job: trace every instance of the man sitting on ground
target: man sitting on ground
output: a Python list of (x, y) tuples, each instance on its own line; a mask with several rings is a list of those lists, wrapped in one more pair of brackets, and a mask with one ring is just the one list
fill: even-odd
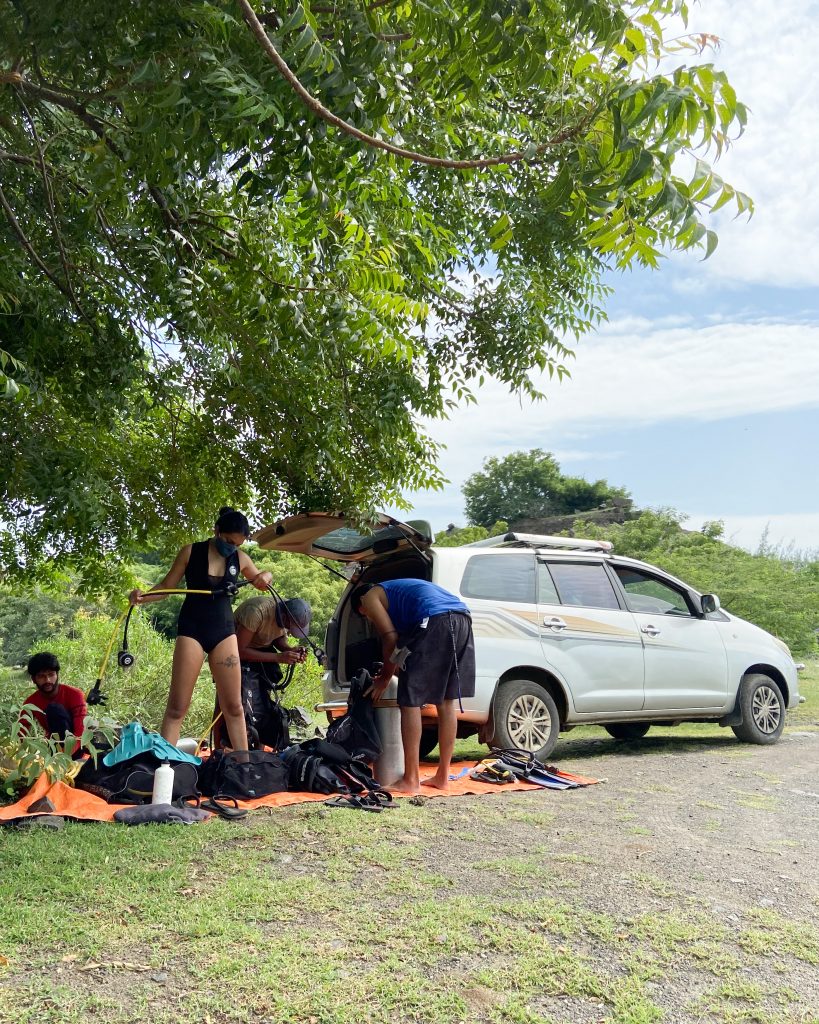
[[(372, 624), (382, 640), (383, 669), (373, 680), (372, 697), (379, 700), (399, 668), (397, 699), (401, 715), (402, 744), (404, 753), (404, 775), (391, 789), (400, 792), (417, 793), (421, 784), (445, 791), (449, 790), (449, 775), (457, 728), (456, 700), (475, 695), (475, 658), (471, 619), (468, 608), (459, 598), (435, 584), (420, 579), (397, 579), (359, 588), (351, 597), (352, 608)], [(437, 705), (439, 744), (439, 766), (434, 776), (421, 781), (419, 777), (419, 750), (422, 728), (421, 707), (426, 704)]]
[[(80, 750), (80, 741), (84, 728), (84, 721), (87, 711), (84, 693), (79, 689), (59, 682), (60, 665), (57, 656), (49, 652), (41, 652), (31, 656), (26, 669), (36, 689), (24, 702), (38, 709), (32, 712), (33, 717), (44, 730), (47, 736), (56, 736), (63, 741), (69, 733), (77, 738), (71, 749), (66, 751), (76, 757)], [(26, 723), (26, 715), (21, 710), (20, 723)]]

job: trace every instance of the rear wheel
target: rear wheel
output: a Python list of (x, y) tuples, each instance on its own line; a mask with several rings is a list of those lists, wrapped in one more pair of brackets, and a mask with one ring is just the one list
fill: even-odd
[(427, 758), (438, 744), (438, 731), (437, 727), (426, 727), (422, 729), (419, 750), (419, 756), (422, 761)]
[(551, 753), (558, 739), (560, 723), (556, 704), (547, 689), (532, 680), (510, 680), (500, 687), (495, 699), (493, 711), (494, 746), (505, 748), (515, 748), (530, 751), (541, 760)]
[(605, 729), (614, 739), (624, 741), (635, 741), (644, 737), (650, 729), (650, 723), (632, 722), (626, 723), (617, 723), (605, 726)]
[(766, 675), (751, 673), (743, 677), (740, 685), (738, 702), (742, 717), (742, 723), (731, 728), (740, 741), (758, 744), (770, 744), (777, 741), (784, 727), (785, 713), (785, 703), (781, 692), (777, 684)]

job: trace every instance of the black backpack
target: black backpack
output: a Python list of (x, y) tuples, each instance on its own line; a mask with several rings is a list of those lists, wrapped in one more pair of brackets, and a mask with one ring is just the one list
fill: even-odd
[(312, 739), (300, 744), (294, 745), (281, 753), (281, 758), (288, 770), (288, 788), (293, 791), (329, 794), (356, 794), (370, 792), (379, 792), (381, 788), (372, 775), (366, 762), (351, 757), (342, 746), (320, 739)]
[(351, 679), (348, 700), (348, 711), (341, 717), (333, 720), (328, 727), (326, 734), (327, 740), (344, 748), (348, 755), (353, 759), (373, 762), (382, 754), (382, 744), (376, 727), (374, 709), (371, 696), (364, 694), (372, 684), (372, 676), (363, 668)]
[[(259, 663), (259, 665), (242, 665), (241, 699), (244, 712), (249, 745), (251, 749), (257, 749), (264, 745), (278, 751), (290, 745), (289, 714), (273, 695), (277, 682), (283, 676), (277, 663)], [(221, 718), (214, 728), (214, 747), (229, 746), (229, 741), (224, 723)], [(214, 716), (218, 716), (220, 708), (217, 699)]]
[(199, 788), (205, 796), (230, 797), (241, 799), (252, 799), (288, 790), (288, 769), (279, 755), (266, 750), (238, 751), (227, 752), (215, 749), (199, 768)]
[[(75, 778), (75, 787), (87, 791), (111, 803), (134, 804), (151, 803), (155, 771), (163, 762), (155, 754), (146, 751), (110, 767), (104, 765), (101, 757), (95, 766), (93, 758), (86, 760)], [(187, 761), (172, 764), (174, 771), (173, 800), (199, 796), (197, 767)]]

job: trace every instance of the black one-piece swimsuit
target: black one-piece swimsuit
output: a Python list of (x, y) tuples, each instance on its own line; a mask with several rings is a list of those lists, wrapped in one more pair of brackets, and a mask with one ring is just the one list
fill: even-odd
[[(209, 595), (191, 594), (185, 598), (178, 618), (177, 635), (190, 637), (198, 642), (206, 653), (210, 653), (227, 637), (236, 633), (230, 597), (226, 592)], [(237, 551), (226, 558), (225, 572), (222, 578), (208, 575), (208, 555), (209, 541), (193, 542), (189, 560), (185, 572), (185, 578), (188, 589), (218, 590), (226, 585), (238, 583), (239, 557)]]

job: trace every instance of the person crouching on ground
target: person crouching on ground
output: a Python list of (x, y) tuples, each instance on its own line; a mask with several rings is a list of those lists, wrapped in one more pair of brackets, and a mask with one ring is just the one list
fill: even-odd
[[(50, 652), (39, 652), (28, 660), (27, 671), (36, 689), (24, 702), (38, 709), (30, 713), (49, 737), (57, 736), (62, 742), (70, 732), (77, 740), (67, 752), (77, 757), (80, 752), (80, 741), (84, 728), (84, 721), (87, 711), (85, 696), (82, 690), (59, 682), (60, 665), (57, 656)], [(21, 711), (20, 722), (25, 727), (27, 723), (25, 713)]]
[[(398, 669), (397, 702), (400, 708), (402, 743), (404, 755), (404, 775), (391, 789), (400, 792), (417, 793), (421, 784), (445, 791), (449, 790), (449, 775), (457, 728), (456, 704), (461, 698), (475, 696), (475, 658), (471, 619), (468, 608), (459, 598), (435, 584), (420, 579), (399, 579), (361, 587), (352, 593), (351, 607), (371, 623), (381, 639), (383, 668), (373, 680), (372, 699), (379, 700)], [(435, 775), (421, 781), (419, 777), (419, 751), (422, 729), (421, 706), (434, 703), (438, 712), (439, 764)]]

